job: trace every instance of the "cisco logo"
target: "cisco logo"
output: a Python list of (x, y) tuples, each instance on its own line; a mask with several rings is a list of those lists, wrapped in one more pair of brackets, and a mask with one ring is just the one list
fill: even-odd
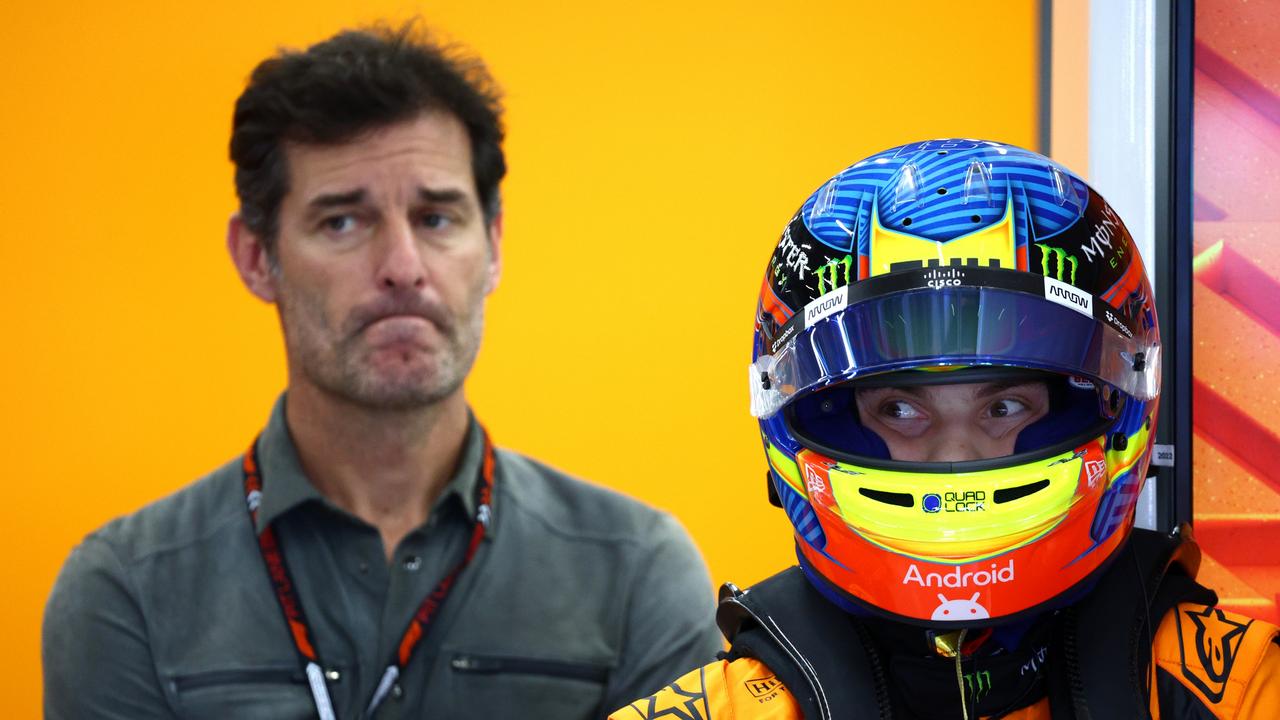
[(924, 274), (927, 286), (933, 289), (941, 289), (945, 287), (961, 286), (966, 274), (954, 267), (946, 270), (933, 270)]

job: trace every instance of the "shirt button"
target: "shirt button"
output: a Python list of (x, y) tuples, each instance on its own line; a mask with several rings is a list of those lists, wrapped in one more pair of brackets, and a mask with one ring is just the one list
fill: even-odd
[(401, 699), (404, 693), (402, 687), (399, 683), (395, 683), (392, 688), (391, 693), (392, 697), (397, 700)]
[(421, 558), (416, 555), (411, 555), (404, 558), (403, 563), (403, 567), (410, 572), (415, 572), (420, 569), (422, 562)]
[(361, 574), (367, 574), (369, 571), (369, 563), (363, 561), (359, 563), (358, 569)]

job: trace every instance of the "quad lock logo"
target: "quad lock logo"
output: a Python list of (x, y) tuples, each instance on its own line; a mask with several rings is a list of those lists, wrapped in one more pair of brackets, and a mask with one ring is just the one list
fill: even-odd
[(925, 494), (921, 499), (921, 508), (927, 513), (981, 512), (986, 510), (986, 491), (948, 491), (942, 494), (934, 493)]

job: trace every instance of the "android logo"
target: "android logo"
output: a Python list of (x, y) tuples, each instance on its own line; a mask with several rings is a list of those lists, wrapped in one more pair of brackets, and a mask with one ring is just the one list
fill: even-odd
[(937, 595), (941, 603), (933, 612), (931, 620), (958, 621), (982, 619), (990, 618), (989, 612), (980, 604), (976, 602), (980, 594), (976, 591), (971, 598), (950, 600), (941, 594)]

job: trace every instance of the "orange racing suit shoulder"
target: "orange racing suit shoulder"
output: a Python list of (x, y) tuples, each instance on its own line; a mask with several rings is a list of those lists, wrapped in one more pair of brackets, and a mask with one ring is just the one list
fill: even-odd
[(1162, 714), (1153, 706), (1152, 713), (1157, 720), (1178, 720), (1213, 717), (1222, 720), (1237, 718), (1244, 720), (1280, 718), (1280, 629), (1271, 624), (1202, 604), (1181, 603), (1165, 615), (1155, 635), (1152, 654), (1153, 694), (1160, 697)]
[(721, 660), (693, 670), (650, 696), (636, 701), (610, 715), (608, 720), (802, 720), (801, 711), (788, 690), (769, 668), (754, 658), (743, 657), (732, 661)]

